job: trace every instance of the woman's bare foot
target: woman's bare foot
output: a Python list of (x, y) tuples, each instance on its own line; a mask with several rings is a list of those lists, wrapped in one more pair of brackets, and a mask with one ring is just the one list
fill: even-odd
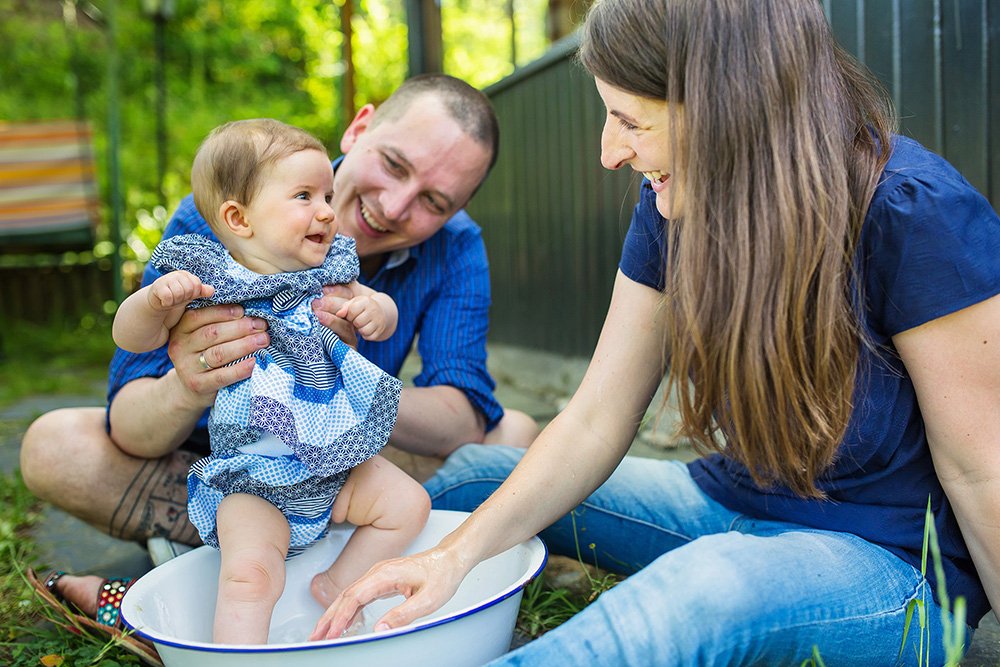
[(98, 601), (103, 579), (94, 575), (80, 576), (67, 574), (60, 577), (51, 588), (56, 595), (78, 607), (88, 618), (95, 618), (97, 614)]

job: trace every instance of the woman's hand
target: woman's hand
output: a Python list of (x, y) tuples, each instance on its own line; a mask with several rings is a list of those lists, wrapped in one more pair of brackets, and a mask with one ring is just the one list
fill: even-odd
[(195, 397), (195, 401), (205, 407), (212, 405), (218, 390), (250, 376), (256, 360), (252, 356), (232, 366), (226, 365), (266, 347), (270, 343), (265, 321), (261, 318), (243, 317), (243, 308), (237, 305), (220, 305), (186, 311), (176, 326), (171, 329), (168, 353), (181, 383)]
[(324, 286), (322, 296), (315, 299), (312, 304), (312, 309), (320, 323), (330, 329), (345, 343), (356, 350), (357, 347), (357, 336), (354, 326), (344, 318), (337, 316), (338, 311), (356, 295), (348, 286), (341, 284)]
[(467, 571), (447, 549), (438, 547), (410, 556), (381, 562), (372, 567), (365, 575), (342, 592), (321, 617), (309, 639), (315, 640), (339, 638), (365, 606), (377, 600), (402, 595), (408, 599), (390, 610), (375, 623), (375, 631), (380, 632), (404, 626), (437, 610), (453, 596)]

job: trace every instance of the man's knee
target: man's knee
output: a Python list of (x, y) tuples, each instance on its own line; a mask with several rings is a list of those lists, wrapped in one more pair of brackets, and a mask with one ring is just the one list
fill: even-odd
[(483, 444), (499, 444), (522, 448), (527, 448), (539, 434), (540, 430), (537, 421), (526, 413), (515, 410), (505, 410), (504, 415), (498, 424), (486, 434), (483, 440)]
[(90, 468), (100, 459), (100, 448), (103, 443), (111, 443), (104, 428), (104, 411), (100, 408), (72, 408), (53, 411), (42, 415), (31, 424), (23, 437), (20, 452), (21, 473), (26, 485), (36, 496), (63, 507), (61, 500), (88, 478)]
[(63, 409), (43, 414), (30, 425), (22, 440), (20, 452), (21, 473), (27, 488), (40, 497), (46, 497), (64, 461), (72, 457), (72, 451), (80, 440), (69, 435), (86, 428), (86, 420), (81, 420), (78, 409)]

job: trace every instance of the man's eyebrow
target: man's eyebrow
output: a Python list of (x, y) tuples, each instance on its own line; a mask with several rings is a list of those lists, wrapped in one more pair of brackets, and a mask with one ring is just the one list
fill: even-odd
[[(397, 149), (389, 147), (382, 148), (387, 154), (391, 154), (392, 159), (402, 164), (411, 172), (416, 171), (415, 167), (406, 157), (406, 156)], [(439, 190), (433, 190), (431, 193), (445, 200), (446, 209), (450, 210), (455, 207), (455, 203), (452, 197), (446, 193)]]

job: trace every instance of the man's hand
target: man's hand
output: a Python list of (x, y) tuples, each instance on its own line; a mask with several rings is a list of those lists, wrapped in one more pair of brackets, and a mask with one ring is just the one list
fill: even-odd
[[(186, 389), (200, 398), (199, 402), (207, 407), (213, 404), (217, 390), (250, 376), (256, 360), (250, 355), (270, 344), (265, 321), (259, 318), (243, 317), (243, 307), (236, 305), (220, 305), (186, 311), (176, 326), (171, 329), (168, 353), (179, 378)], [(231, 366), (226, 365), (240, 359), (244, 360)]]
[(312, 304), (313, 311), (320, 323), (330, 329), (345, 343), (353, 348), (357, 349), (357, 335), (353, 325), (345, 319), (337, 316), (338, 311), (355, 296), (353, 292), (348, 286), (341, 284), (324, 286), (322, 296), (314, 300)]

